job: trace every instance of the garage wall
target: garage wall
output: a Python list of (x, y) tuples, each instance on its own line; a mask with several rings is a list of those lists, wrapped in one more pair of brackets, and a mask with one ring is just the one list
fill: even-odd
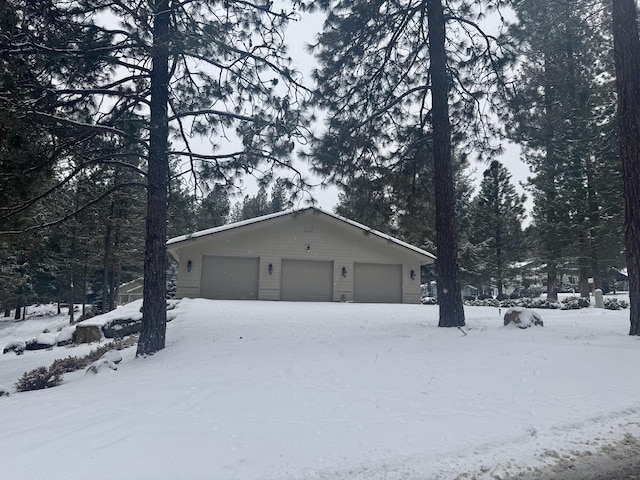
[[(400, 265), (402, 303), (420, 303), (419, 277), (420, 262), (424, 257), (390, 241), (368, 233), (322, 213), (307, 210), (301, 213), (279, 217), (206, 236), (192, 239), (170, 247), (173, 255), (179, 257), (178, 297), (200, 297), (202, 259), (205, 255), (258, 258), (258, 300), (281, 300), (281, 293), (283, 260), (297, 260), (332, 261), (333, 277), (332, 301), (354, 301), (354, 265), (359, 263)], [(191, 271), (187, 271), (186, 266), (189, 258), (192, 262)], [(417, 273), (414, 279), (409, 278), (412, 270)]]

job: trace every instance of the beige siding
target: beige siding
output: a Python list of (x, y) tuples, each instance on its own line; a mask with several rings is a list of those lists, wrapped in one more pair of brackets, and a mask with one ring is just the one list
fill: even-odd
[[(189, 240), (170, 246), (173, 254), (179, 258), (178, 297), (194, 297), (199, 295), (202, 263), (202, 256), (207, 255), (251, 257), (260, 258), (258, 299), (275, 300), (280, 299), (281, 269), (281, 259), (333, 261), (333, 300), (354, 301), (354, 263), (373, 263), (402, 265), (402, 298), (404, 303), (418, 303), (420, 299), (419, 280), (420, 264), (424, 257), (390, 241), (370, 234), (326, 215), (306, 211), (300, 214), (288, 215)], [(408, 277), (411, 270), (418, 272), (414, 280)], [(192, 261), (191, 272), (186, 267), (188, 260)], [(268, 270), (270, 263), (273, 267), (270, 275)]]

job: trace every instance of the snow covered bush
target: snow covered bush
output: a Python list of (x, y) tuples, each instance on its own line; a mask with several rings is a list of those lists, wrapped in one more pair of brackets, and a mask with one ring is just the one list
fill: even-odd
[(625, 309), (629, 306), (627, 302), (623, 300), (619, 300), (615, 298), (605, 298), (604, 301), (604, 309), (615, 310)]
[(424, 305), (436, 305), (437, 303), (437, 302), (436, 298), (432, 297), (422, 297), (421, 299), (421, 303)]
[(15, 386), (16, 390), (20, 392), (36, 390), (47, 388), (59, 385), (62, 381), (62, 374), (58, 371), (42, 366), (24, 373), (22, 377), (16, 382)]
[(86, 361), (79, 357), (74, 356), (70, 356), (65, 358), (61, 359), (54, 360), (50, 367), (50, 370), (56, 370), (61, 374), (75, 371), (81, 369), (86, 365)]
[(105, 355), (114, 350), (120, 350), (135, 345), (137, 339), (136, 335), (128, 338), (110, 342), (100, 346), (92, 351), (84, 357), (78, 357), (70, 356), (66, 358), (54, 360), (49, 368), (42, 366), (25, 373), (22, 377), (15, 385), (16, 390), (20, 392), (47, 388), (56, 386), (62, 383), (62, 374), (82, 369), (101, 360), (105, 360), (112, 364), (117, 357), (115, 354)]
[(562, 304), (561, 309), (565, 310), (586, 308), (590, 307), (590, 302), (589, 298), (572, 296), (566, 298), (562, 300)]

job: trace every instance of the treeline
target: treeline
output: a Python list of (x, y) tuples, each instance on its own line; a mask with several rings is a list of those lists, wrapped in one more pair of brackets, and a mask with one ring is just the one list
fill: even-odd
[[(89, 305), (94, 313), (110, 311), (116, 308), (120, 285), (143, 276), (144, 233), (144, 175), (121, 166), (100, 165), (90, 174), (85, 172), (58, 188), (49, 200), (11, 216), (15, 234), (6, 236), (0, 244), (1, 267), (0, 272), (0, 306), (5, 315), (20, 319), (25, 307), (34, 303), (54, 303), (77, 306), (82, 316)], [(168, 234), (172, 237), (276, 212), (290, 208), (291, 202), (287, 193), (288, 181), (278, 178), (269, 190), (262, 185), (256, 194), (241, 196), (236, 190), (217, 184), (196, 195), (176, 181), (169, 198)], [(34, 183), (25, 183), (22, 175), (9, 176), (5, 170), (0, 190), (5, 198), (5, 209), (22, 203), (20, 199), (43, 195)], [(51, 172), (51, 186), (61, 182), (60, 173)], [(77, 320), (75, 309), (69, 308), (70, 322)], [(11, 150), (17, 157), (22, 153), (15, 143)], [(56, 226), (41, 227), (52, 223)]]
[[(457, 83), (475, 79), (467, 70), (470, 60), (449, 62), (453, 98), (459, 101), (452, 123), (453, 137), (456, 229), (462, 282), (479, 287), (496, 286), (501, 295), (504, 281), (524, 272), (516, 268), (527, 260), (546, 276), (548, 298), (557, 298), (561, 275), (569, 269), (578, 271), (580, 293), (587, 296), (591, 288), (605, 287), (611, 276), (610, 266), (624, 267), (624, 207), (617, 131), (615, 76), (610, 6), (605, 2), (586, 0), (574, 2), (519, 0), (508, 3), (518, 21), (502, 23), (502, 35), (498, 37), (503, 53), (495, 62), (507, 62), (510, 67), (498, 81), (505, 88), (492, 91), (477, 84), (466, 87)], [(397, 24), (407, 11), (387, 9), (381, 21), (376, 10), (353, 8), (358, 21), (349, 16), (342, 19), (344, 40), (338, 41), (336, 31), (325, 33), (327, 40), (318, 44), (322, 59), (327, 59), (319, 75), (335, 131), (321, 140), (324, 155), (314, 157), (316, 170), (334, 179), (343, 187), (338, 212), (432, 251), (436, 248), (435, 171), (429, 126), (423, 127), (417, 106), (405, 110), (408, 98), (384, 111), (379, 106), (385, 99), (399, 94), (401, 73), (418, 75), (407, 67), (408, 57), (419, 58), (421, 50), (419, 35), (400, 44), (378, 42), (356, 51), (347, 40), (347, 24), (357, 23), (362, 39), (375, 37), (381, 22)], [(464, 94), (475, 94), (478, 107), (496, 104), (495, 114), (504, 126), (503, 135), (522, 148), (522, 158), (532, 173), (524, 186), (533, 206), (529, 225), (523, 227), (523, 200), (510, 181), (508, 158), (504, 165), (490, 159), (478, 191), (474, 191), (468, 171), (473, 153), (492, 157), (488, 144), (476, 140), (486, 126), (477, 124), (477, 112), (463, 107)], [(353, 86), (339, 83), (340, 55), (368, 67), (360, 79), (363, 92), (386, 77), (386, 87), (381, 84), (369, 96), (353, 97), (350, 110), (330, 102), (334, 98), (342, 99)], [(367, 123), (357, 121), (356, 114), (374, 106), (380, 111)], [(382, 57), (388, 64), (388, 79), (373, 63)], [(359, 137), (344, 135), (345, 128), (359, 133)], [(384, 53), (402, 47), (407, 51), (392, 54)], [(467, 55), (474, 45), (468, 43)]]

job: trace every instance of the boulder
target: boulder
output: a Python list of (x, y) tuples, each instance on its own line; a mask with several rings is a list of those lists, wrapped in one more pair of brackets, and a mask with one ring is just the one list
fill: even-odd
[(102, 329), (106, 338), (114, 338), (119, 339), (140, 332), (142, 325), (142, 318), (138, 319), (114, 319), (105, 324)]
[(65, 346), (71, 344), (73, 341), (73, 337), (76, 327), (74, 326), (71, 326), (61, 329), (56, 338), (57, 346)]
[(26, 347), (26, 346), (25, 342), (21, 341), (13, 341), (9, 343), (3, 348), (3, 354), (4, 354), (11, 352), (15, 352), (17, 356), (23, 354)]
[(76, 325), (75, 331), (73, 335), (73, 339), (74, 343), (91, 343), (99, 341), (102, 339), (102, 331), (100, 325), (82, 324), (83, 323)]
[(97, 374), (101, 371), (105, 369), (117, 370), (115, 363), (105, 358), (101, 358), (90, 365), (85, 373), (90, 373)]
[(101, 360), (104, 359), (108, 360), (114, 363), (114, 364), (118, 364), (122, 361), (122, 357), (118, 350), (110, 350), (106, 352), (106, 353), (102, 355)]
[(52, 333), (40, 333), (36, 338), (26, 342), (25, 349), (28, 350), (33, 350), (52, 349), (56, 344), (56, 339), (57, 335)]
[(525, 329), (535, 325), (538, 326), (543, 326), (543, 321), (540, 315), (533, 310), (522, 307), (513, 307), (508, 309), (504, 316), (504, 325), (506, 326), (511, 324), (523, 329)]

